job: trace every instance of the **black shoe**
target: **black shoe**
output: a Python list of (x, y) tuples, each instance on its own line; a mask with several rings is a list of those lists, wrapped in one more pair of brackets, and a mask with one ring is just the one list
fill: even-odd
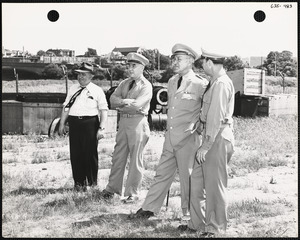
[(177, 230), (184, 232), (182, 231), (196, 232), (196, 230), (189, 228), (188, 225), (179, 225), (177, 229), (179, 229)]
[(128, 198), (127, 199), (123, 199), (121, 202), (125, 204), (134, 203), (139, 199), (137, 196), (128, 196)]
[(204, 232), (199, 235), (199, 236), (203, 238), (214, 238), (215, 236), (215, 234), (211, 232)]
[(101, 193), (101, 197), (107, 200), (111, 200), (113, 198), (114, 194), (115, 193), (112, 193), (104, 189)]
[(154, 216), (154, 213), (150, 211), (146, 211), (141, 208), (134, 214), (128, 216), (130, 217), (128, 218), (133, 219), (147, 219), (151, 217), (152, 216)]
[(74, 187), (74, 191), (79, 192), (83, 192), (81, 191), (85, 192), (87, 189), (87, 187), (86, 186), (76, 185)]

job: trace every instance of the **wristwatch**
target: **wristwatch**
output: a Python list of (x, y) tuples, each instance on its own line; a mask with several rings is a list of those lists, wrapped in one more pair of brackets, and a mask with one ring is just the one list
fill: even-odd
[(105, 130), (105, 128), (103, 127), (99, 127), (100, 130)]

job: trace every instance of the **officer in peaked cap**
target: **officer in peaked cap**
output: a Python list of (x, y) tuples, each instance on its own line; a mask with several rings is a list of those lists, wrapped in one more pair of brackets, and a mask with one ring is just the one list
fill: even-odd
[(102, 197), (106, 199), (112, 199), (115, 194), (122, 195), (124, 175), (128, 156), (130, 156), (130, 161), (127, 179), (125, 186), (123, 203), (132, 203), (138, 200), (139, 190), (142, 181), (143, 171), (143, 152), (150, 135), (150, 131), (147, 117), (150, 106), (153, 91), (151, 83), (144, 77), (143, 73), (144, 67), (150, 62), (147, 58), (140, 54), (132, 52), (127, 55), (128, 78), (120, 82), (120, 83), (110, 97), (111, 108), (118, 110), (120, 118), (119, 127), (116, 138), (116, 142), (112, 159), (112, 165), (108, 183), (106, 187), (102, 192)]
[[(172, 182), (177, 171), (179, 171), (181, 196), (182, 220), (187, 220), (189, 217), (190, 205), (189, 203), (190, 199), (189, 195), (190, 185), (190, 174), (193, 168), (195, 161), (195, 155), (200, 145), (200, 138), (198, 131), (202, 97), (208, 83), (206, 79), (196, 75), (192, 68), (195, 60), (198, 58), (198, 53), (188, 46), (180, 43), (172, 46), (172, 56), (171, 61), (173, 70), (175, 75), (168, 80), (168, 97), (167, 130), (165, 134), (165, 141), (159, 163), (157, 167), (154, 182), (151, 186), (142, 207), (131, 217), (136, 218), (148, 218), (159, 212)], [(204, 198), (203, 194), (200, 194)]]
[(147, 66), (145, 65), (149, 64), (149, 60), (145, 57), (142, 55), (138, 53), (130, 52), (132, 53), (128, 53), (126, 57), (127, 58), (127, 62), (132, 62), (142, 64), (143, 66)]
[(199, 56), (197, 52), (195, 51), (190, 47), (186, 45), (179, 43), (177, 44), (175, 44), (172, 49), (172, 56), (178, 55), (182, 54), (180, 55), (186, 55), (190, 56), (196, 60), (197, 60)]
[(202, 53), (200, 59), (208, 59), (214, 62), (215, 63), (223, 64), (225, 60), (227, 57), (224, 55), (219, 54), (210, 52), (207, 51), (202, 48), (201, 47)]
[[(217, 233), (223, 233), (226, 231), (228, 219), (227, 214), (228, 203), (227, 194), (228, 175), (227, 174), (228, 164), (234, 151), (233, 119), (235, 92), (233, 84), (231, 80), (227, 75), (223, 66), (226, 56), (216, 53), (206, 51), (202, 48), (202, 66), (206, 74), (210, 76), (210, 82), (203, 96), (203, 101), (202, 110), (200, 115), (200, 119), (204, 126), (202, 143), (196, 153), (196, 162), (191, 177), (191, 218), (187, 226), (192, 229), (200, 229), (204, 232), (205, 236), (212, 236)], [(205, 208), (205, 227), (203, 230), (203, 219), (201, 216), (203, 209), (202, 199), (200, 197), (203, 190), (199, 186), (200, 181), (205, 182), (204, 189), (206, 193)]]

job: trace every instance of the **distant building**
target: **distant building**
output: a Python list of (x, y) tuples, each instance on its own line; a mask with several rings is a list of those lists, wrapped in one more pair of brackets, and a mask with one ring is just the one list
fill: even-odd
[[(40, 57), (40, 62), (47, 63), (60, 63), (64, 62), (70, 64), (74, 64), (84, 62), (89, 62), (94, 63), (98, 56), (89, 56), (89, 54), (81, 55), (75, 56), (75, 52), (74, 50), (64, 49), (48, 49), (45, 54), (45, 55)], [(94, 49), (88, 49), (88, 53), (89, 52)]]
[(118, 52), (125, 56), (129, 53), (132, 52), (141, 53), (143, 49), (140, 47), (123, 47), (119, 48), (115, 47), (112, 51), (112, 52), (116, 52), (116, 53)]
[(115, 47), (112, 51), (110, 55), (110, 60), (113, 61), (118, 61), (116, 62), (124, 63), (126, 59), (127, 54), (131, 52), (141, 53), (143, 49), (142, 47), (118, 47), (120, 48)]
[(75, 52), (74, 50), (64, 49), (48, 49), (46, 52), (47, 55), (53, 56), (57, 56), (64, 57), (64, 56), (69, 57), (73, 57), (75, 56)]
[(5, 49), (2, 46), (2, 57), (29, 57), (32, 55), (28, 53), (28, 51), (17, 50), (13, 50)]

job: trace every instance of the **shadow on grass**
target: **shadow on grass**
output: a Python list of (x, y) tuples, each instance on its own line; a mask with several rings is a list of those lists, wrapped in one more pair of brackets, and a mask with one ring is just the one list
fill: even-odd
[[(159, 218), (155, 216), (148, 219), (133, 219), (129, 218), (130, 214), (125, 214), (121, 213), (119, 214), (105, 214), (93, 217), (89, 219), (81, 220), (76, 221), (72, 223), (72, 227), (76, 229), (82, 229), (89, 228), (95, 226), (95, 229), (103, 229), (103, 237), (111, 237), (115, 238), (114, 234), (119, 237), (130, 238), (142, 238), (157, 237), (162, 238), (169, 237), (196, 237), (198, 233), (194, 232), (182, 231), (178, 230), (178, 226), (181, 224), (179, 220)], [(122, 226), (123, 231), (120, 236), (120, 229), (116, 229), (115, 226)]]
[(73, 191), (73, 188), (39, 188), (41, 189), (33, 188), (23, 188), (21, 187), (18, 189), (10, 192), (10, 194), (14, 195), (29, 194), (27, 195), (44, 194), (51, 194), (60, 193), (64, 193), (68, 191)]
[(120, 213), (118, 214), (103, 214), (99, 216), (91, 217), (89, 220), (77, 221), (73, 223), (72, 222), (72, 226), (81, 227), (88, 227), (95, 224), (99, 225), (103, 223), (108, 224), (106, 223), (120, 221), (125, 221), (128, 223), (141, 223), (145, 225), (149, 225), (149, 224), (153, 227), (155, 227), (159, 222), (160, 224), (163, 220), (155, 217), (148, 219), (133, 219), (129, 218), (130, 214), (126, 214)]

